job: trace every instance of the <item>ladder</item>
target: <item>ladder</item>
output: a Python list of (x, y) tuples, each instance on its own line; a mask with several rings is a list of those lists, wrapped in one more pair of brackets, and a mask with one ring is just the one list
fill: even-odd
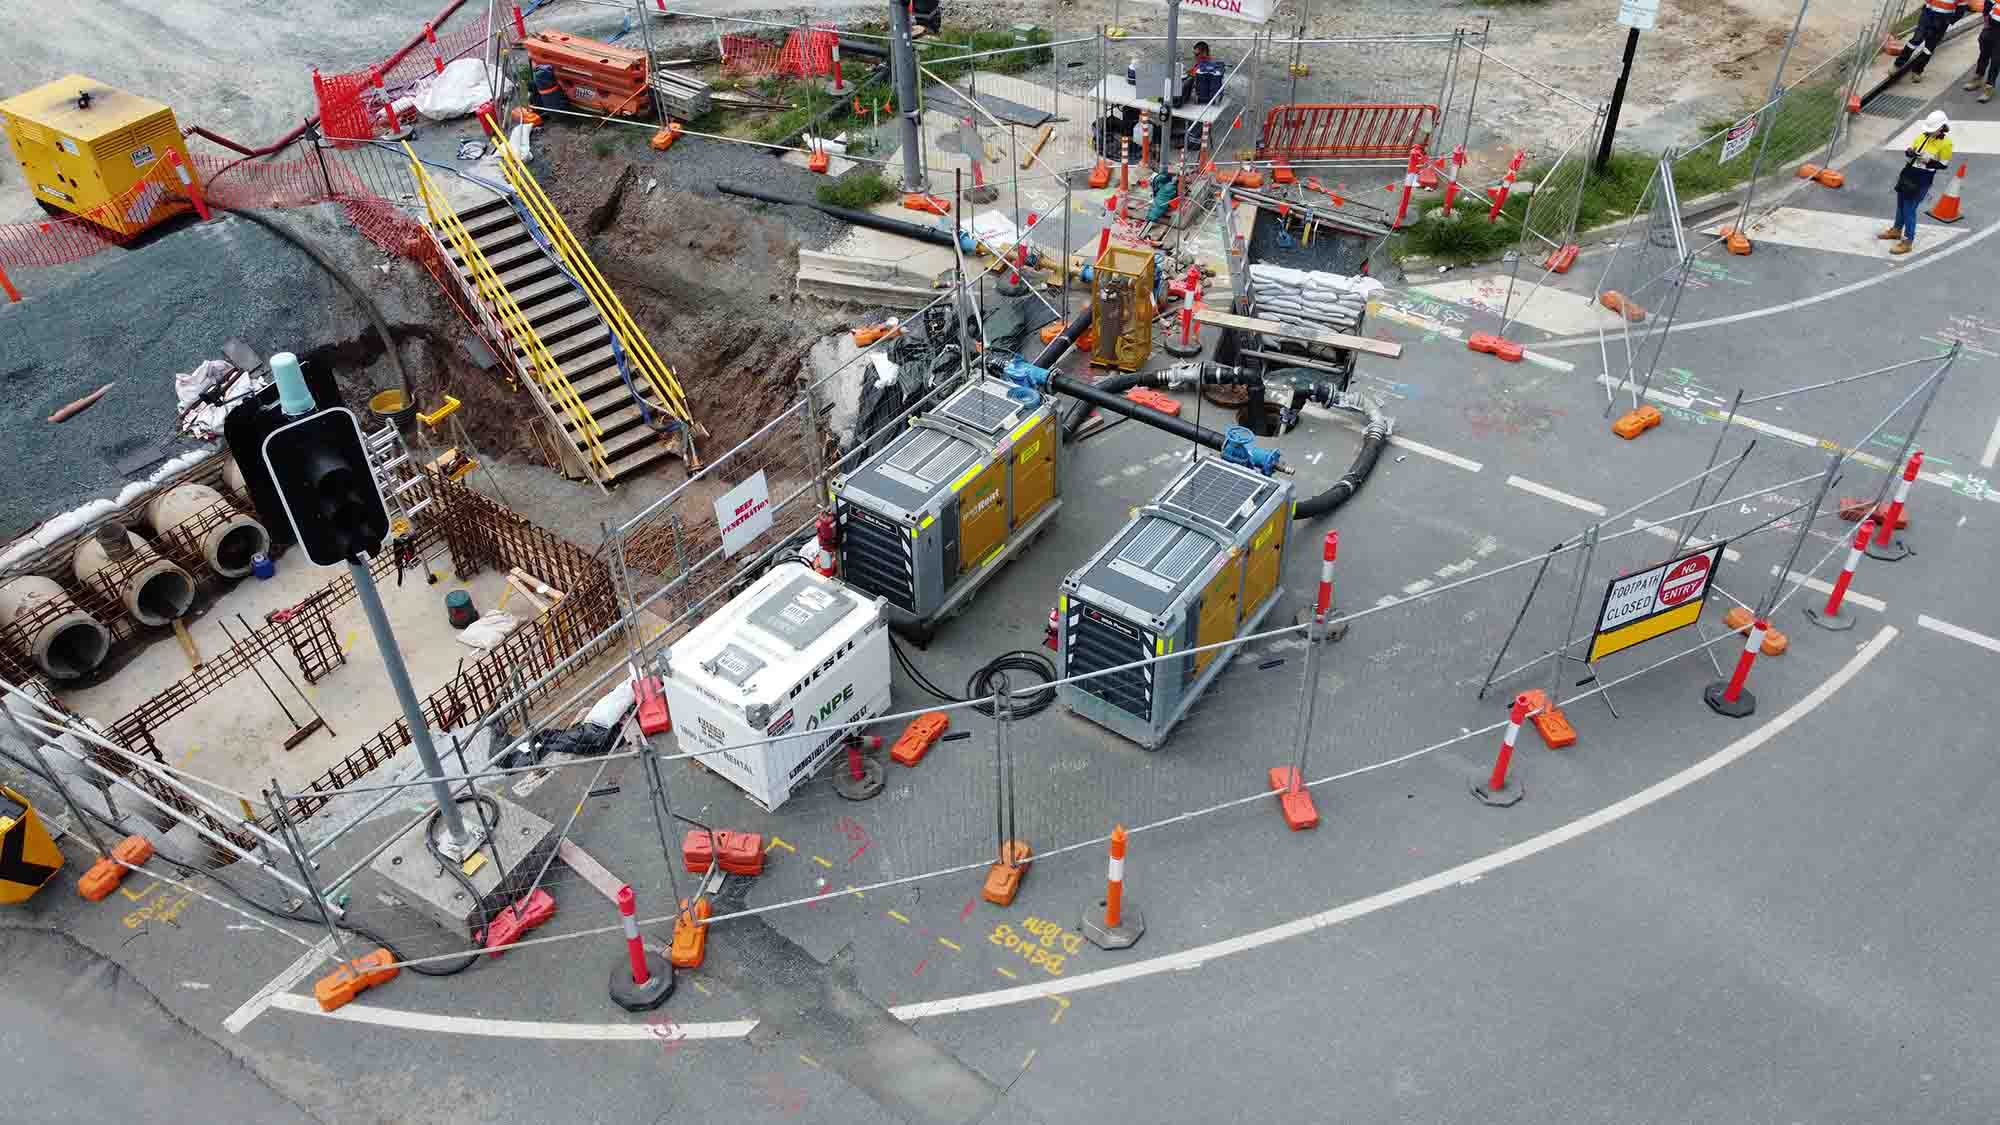
[(436, 501), (429, 495), (411, 504), (408, 494), (425, 483), (425, 477), (414, 462), (408, 447), (396, 425), (389, 423), (364, 437), (371, 469), (385, 502), (393, 512), (391, 534), (401, 536), (409, 533), (417, 516)]

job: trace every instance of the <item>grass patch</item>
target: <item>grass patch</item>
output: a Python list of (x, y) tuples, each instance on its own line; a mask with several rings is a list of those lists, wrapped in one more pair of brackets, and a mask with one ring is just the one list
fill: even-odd
[[(921, 63), (936, 76), (947, 81), (976, 69), (983, 72), (1009, 74), (1024, 72), (1053, 62), (1054, 50), (1045, 46), (1053, 37), (1048, 31), (1038, 28), (1027, 34), (1027, 44), (1017, 43), (1014, 33), (1004, 30), (975, 30), (947, 26), (917, 42)], [(952, 61), (953, 56), (989, 51), (1006, 50), (1019, 47), (1032, 48), (962, 62)]]
[(615, 140), (609, 137), (601, 137), (592, 142), (592, 151), (598, 158), (603, 159), (611, 156), (616, 146)]
[(862, 170), (820, 185), (815, 193), (819, 202), (826, 205), (861, 210), (894, 197), (897, 193), (895, 188), (878, 173), (871, 170)]

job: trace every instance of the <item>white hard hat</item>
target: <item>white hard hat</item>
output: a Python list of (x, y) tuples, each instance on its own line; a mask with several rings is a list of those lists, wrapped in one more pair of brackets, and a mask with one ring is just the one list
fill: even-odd
[(1934, 132), (1941, 128), (1945, 127), (1950, 123), (1947, 115), (1941, 110), (1934, 110), (1927, 117), (1925, 121), (1925, 131)]

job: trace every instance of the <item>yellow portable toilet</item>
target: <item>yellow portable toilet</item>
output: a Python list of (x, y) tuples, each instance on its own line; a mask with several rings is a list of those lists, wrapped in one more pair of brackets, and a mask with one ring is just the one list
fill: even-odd
[(38, 814), (26, 797), (10, 788), (0, 784), (0, 904), (15, 904), (29, 899), (58, 872), (64, 863), (64, 857), (42, 823)]
[[(74, 73), (0, 102), (0, 122), (36, 199), (48, 209), (72, 212), (128, 237), (192, 207), (184, 195), (195, 174), (171, 107)], [(155, 168), (171, 152), (179, 154), (180, 169)], [(162, 181), (163, 175), (179, 182), (170, 191)], [(143, 188), (149, 171), (155, 173)]]

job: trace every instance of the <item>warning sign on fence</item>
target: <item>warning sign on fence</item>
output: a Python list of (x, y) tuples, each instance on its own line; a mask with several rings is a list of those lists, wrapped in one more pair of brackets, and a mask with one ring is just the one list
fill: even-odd
[(1756, 135), (1759, 121), (1758, 115), (1754, 113), (1728, 127), (1717, 163), (1728, 162), (1746, 150)]
[(1695, 623), (1699, 618), (1725, 545), (1720, 542), (1645, 571), (1609, 582), (1590, 651), (1591, 661)]

